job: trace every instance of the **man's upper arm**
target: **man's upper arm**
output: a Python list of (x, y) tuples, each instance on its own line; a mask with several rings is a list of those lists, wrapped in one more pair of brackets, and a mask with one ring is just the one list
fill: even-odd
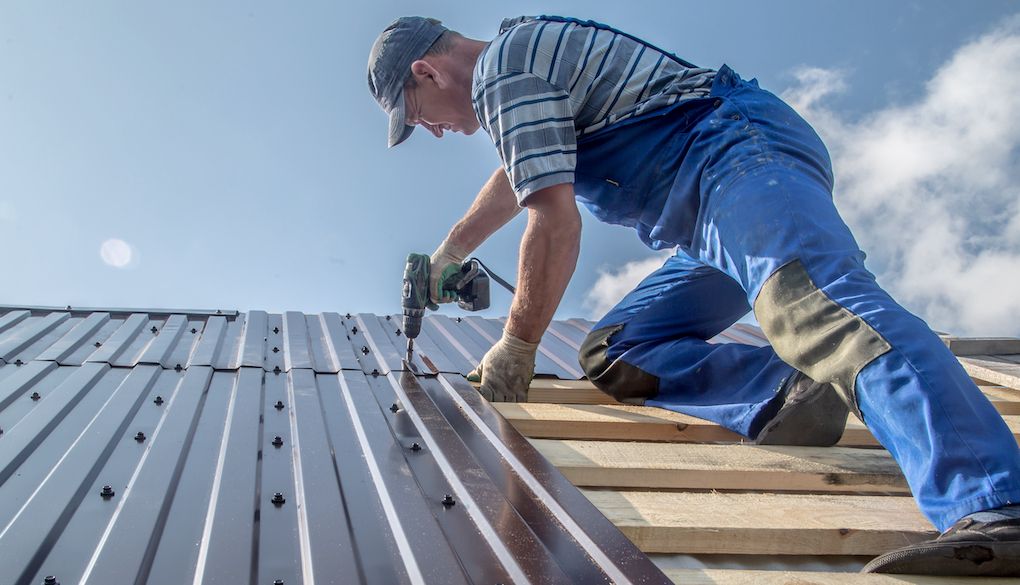
[(476, 109), (497, 149), (519, 204), (523, 206), (530, 195), (549, 186), (573, 182), (576, 163), (576, 138), (574, 119), (569, 93), (534, 74), (522, 72), (505, 72), (490, 80), (483, 80), (481, 93), (476, 97)]

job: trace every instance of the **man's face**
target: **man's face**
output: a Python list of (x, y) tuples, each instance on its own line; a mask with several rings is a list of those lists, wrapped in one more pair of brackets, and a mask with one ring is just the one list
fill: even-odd
[(470, 100), (469, 91), (465, 92), (455, 85), (440, 86), (433, 77), (420, 80), (414, 87), (405, 88), (404, 95), (406, 124), (411, 126), (420, 125), (440, 139), (446, 131), (458, 132), (468, 135), (473, 134), (480, 126)]

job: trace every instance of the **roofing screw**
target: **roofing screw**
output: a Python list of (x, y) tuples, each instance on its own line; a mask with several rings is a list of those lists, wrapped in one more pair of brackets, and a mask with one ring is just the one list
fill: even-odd
[(153, 402), (157, 405), (162, 405), (164, 401), (162, 397), (158, 395), (157, 395)]
[(135, 435), (134, 439), (138, 442), (143, 442), (146, 438), (145, 433), (140, 431)]
[(272, 445), (277, 448), (278, 448), (282, 447), (283, 443), (284, 443), (282, 437), (276, 435), (272, 442)]
[(284, 585), (284, 580), (280, 579), (276, 579), (275, 581), (274, 579), (273, 585)]
[(0, 428), (0, 436), (2, 436), (3, 432), (4, 432), (2, 428)]
[(115, 493), (111, 486), (107, 485), (102, 488), (100, 494), (104, 499), (109, 499), (115, 495)]
[(16, 366), (20, 366), (24, 365), (24, 363), (20, 358), (16, 360), (15, 363)]
[(276, 492), (271, 500), (274, 505), (278, 506), (282, 506), (286, 501), (285, 497), (280, 492)]
[(278, 400), (275, 405), (274, 407), (278, 410), (282, 410), (285, 406), (283, 402), (279, 400)]
[(278, 353), (280, 351), (278, 347), (274, 346), (272, 350), (273, 353)]
[(361, 350), (364, 355), (368, 355), (370, 352), (369, 348), (367, 346), (363, 346)]
[(278, 334), (279, 332), (279, 328), (274, 326), (273, 332), (275, 333), (273, 334)]
[(152, 332), (150, 333), (156, 334), (158, 330), (157, 329), (155, 326), (152, 326), (150, 330)]
[(358, 331), (357, 325), (351, 328), (351, 334), (356, 335), (357, 335)]
[(46, 585), (60, 585), (55, 576), (45, 576), (44, 579), (43, 584)]
[(415, 442), (413, 442), (410, 447), (412, 451), (417, 452), (421, 450), (421, 447), (419, 443)]
[(348, 312), (345, 316), (346, 319), (351, 319), (351, 314), (349, 313)]
[(391, 320), (391, 316), (390, 315), (386, 315), (385, 318), (385, 320), (389, 321)]
[(372, 370), (371, 374), (373, 377), (377, 377), (381, 374), (380, 373), (377, 368)]
[(34, 401), (38, 401), (41, 397), (41, 395), (37, 392), (33, 392), (33, 393), (30, 398)]
[(273, 372), (273, 373), (277, 375), (281, 373), (281, 370), (279, 366), (278, 365), (274, 367)]
[(94, 344), (95, 347), (98, 348), (102, 346), (102, 343), (98, 341), (97, 340)]
[(446, 494), (442, 501), (442, 505), (448, 507), (455, 506), (456, 502), (452, 495)]
[(195, 328), (193, 328), (189, 331), (193, 334), (195, 334), (197, 333), (197, 329)]
[(395, 332), (396, 336), (400, 336), (402, 333), (401, 329), (398, 328)]
[(461, 317), (457, 317), (456, 320), (457, 323), (461, 323), (462, 322), (462, 318)]
[(183, 369), (181, 363), (180, 365), (179, 363), (175, 365), (174, 370), (175, 372), (179, 372)]
[(392, 403), (389, 409), (389, 410), (394, 413), (398, 412), (400, 408), (396, 403)]

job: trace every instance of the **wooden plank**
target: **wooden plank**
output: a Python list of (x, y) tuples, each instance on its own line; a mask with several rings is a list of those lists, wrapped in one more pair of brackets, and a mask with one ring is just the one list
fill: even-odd
[(833, 495), (619, 491), (596, 491), (582, 488), (582, 492), (611, 521), (645, 553), (804, 555), (874, 555), (935, 537), (937, 533), (929, 522), (922, 516), (911, 497), (888, 497)]
[(999, 386), (984, 385), (979, 387), (1001, 415), (1016, 415), (1020, 414), (1020, 391), (1010, 388)]
[[(535, 378), (529, 388), (528, 403), (586, 404), (622, 404), (598, 389), (589, 380), (563, 380), (552, 378)], [(473, 387), (478, 388), (480, 384), (472, 382)]]
[(611, 440), (693, 442), (736, 442), (742, 439), (739, 435), (709, 422), (663, 409), (637, 406), (617, 405), (573, 405), (506, 403), (493, 403), (494, 407), (525, 436), (538, 438)]
[(971, 356), (1005, 354), (1020, 354), (1020, 338), (1006, 337), (956, 337), (946, 336), (941, 338), (955, 356)]
[(1020, 390), (1020, 364), (995, 359), (993, 356), (983, 355), (982, 356), (964, 357), (958, 358), (968, 375), (998, 385)]
[[(747, 442), (746, 438), (708, 421), (658, 408), (623, 405), (574, 405), (507, 403), (493, 403), (494, 407), (522, 434), (531, 438), (594, 440), (612, 440), (702, 443), (711, 442)], [(878, 443), (864, 425), (851, 416), (839, 445), (849, 447), (878, 447)], [(1014, 435), (1020, 442), (1020, 416), (1008, 415), (1002, 417)]]
[[(597, 388), (586, 380), (535, 379), (532, 383), (529, 392), (528, 403), (583, 404), (622, 404)], [(1020, 414), (1020, 394), (1015, 390), (993, 385), (983, 385), (978, 386), (1001, 414)]]
[(1020, 579), (993, 579), (978, 577), (940, 577), (905, 575), (887, 575), (833, 572), (720, 569), (687, 569), (663, 568), (664, 572), (674, 583), (688, 585), (881, 585), (1020, 585)]
[(909, 489), (896, 463), (885, 450), (871, 449), (763, 446), (749, 445), (714, 445), (590, 441), (567, 441), (535, 439), (531, 443), (575, 485), (586, 487), (787, 491), (808, 491), (818, 493), (856, 493), (863, 492), (909, 494)]

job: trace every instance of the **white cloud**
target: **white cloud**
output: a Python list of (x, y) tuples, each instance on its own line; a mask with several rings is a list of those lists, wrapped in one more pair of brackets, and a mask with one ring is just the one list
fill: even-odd
[(835, 199), (840, 210), (870, 258), (869, 266), (894, 297), (927, 320), (935, 328), (959, 334), (982, 335), (1020, 335), (1020, 190), (1020, 167), (1016, 157), (1020, 142), (1020, 24), (1017, 19), (960, 48), (926, 84), (924, 95), (912, 103), (888, 107), (851, 122), (825, 106), (826, 98), (846, 88), (847, 73), (806, 68), (797, 72), (797, 84), (782, 95), (813, 124), (832, 152), (836, 179)]
[(99, 252), (101, 258), (107, 265), (118, 268), (127, 268), (132, 267), (137, 264), (138, 258), (137, 252), (125, 241), (115, 238), (111, 238), (106, 240), (101, 244)]
[[(914, 102), (890, 106), (854, 120), (826, 106), (829, 97), (845, 90), (850, 79), (850, 72), (812, 68), (797, 70), (795, 85), (782, 94), (818, 131), (831, 151), (836, 177), (835, 197), (838, 208), (869, 257), (868, 265), (890, 294), (937, 329), (963, 335), (1020, 335), (1020, 164), (1017, 155), (1020, 148), (1020, 17), (961, 47), (926, 83), (923, 94)], [(663, 260), (655, 258), (628, 263), (618, 270), (603, 270), (585, 304), (599, 317)], [(866, 76), (857, 73), (853, 82), (867, 83)]]
[(5, 222), (13, 222), (16, 217), (15, 207), (8, 201), (0, 200), (0, 221)]
[(672, 256), (672, 252), (659, 254), (650, 258), (629, 262), (618, 269), (602, 268), (598, 278), (592, 289), (585, 297), (584, 306), (589, 309), (593, 318), (597, 319), (604, 315), (614, 306), (644, 278), (662, 265), (667, 257)]

